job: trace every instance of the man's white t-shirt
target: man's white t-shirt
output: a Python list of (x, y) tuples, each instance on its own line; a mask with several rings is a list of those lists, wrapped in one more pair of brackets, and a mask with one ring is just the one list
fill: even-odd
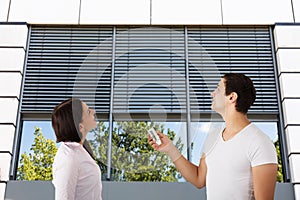
[(101, 195), (102, 191), (101, 172), (99, 167), (82, 145), (76, 142), (62, 142), (56, 154), (53, 165), (53, 183), (55, 187), (55, 200), (102, 200)]
[(207, 200), (248, 200), (254, 199), (254, 195), (252, 173), (252, 167), (258, 166), (264, 164), (277, 163), (277, 153), (274, 145), (267, 135), (266, 135), (259, 129), (255, 125), (251, 123), (232, 138), (230, 140), (224, 141), (222, 137), (222, 130), (218, 135), (214, 145), (209, 148), (204, 150), (206, 155), (207, 175), (206, 180)]

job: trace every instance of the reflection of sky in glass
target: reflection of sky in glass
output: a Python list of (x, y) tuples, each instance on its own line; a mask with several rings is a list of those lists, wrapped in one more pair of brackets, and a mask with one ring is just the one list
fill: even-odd
[(34, 137), (35, 127), (37, 127), (41, 128), (41, 130), (45, 138), (50, 139), (56, 141), (55, 134), (52, 128), (51, 121), (24, 121), (23, 124), (22, 135), (20, 151), (20, 155), (25, 152), (28, 153), (29, 153), (31, 146), (32, 145), (34, 141)]
[[(51, 125), (51, 121), (24, 121), (23, 125), (22, 136), (20, 151), (20, 155), (25, 152), (29, 153), (34, 140), (34, 132), (35, 128), (33, 127), (38, 127), (42, 129), (42, 133), (47, 139), (56, 140), (54, 132)], [(203, 122), (195, 123), (191, 122), (191, 129), (190, 142), (193, 143), (193, 147), (192, 151), (191, 160), (194, 164), (199, 165), (200, 156), (202, 153), (202, 149), (209, 130), (211, 126), (211, 122)], [(175, 132), (176, 136), (174, 141), (176, 142), (180, 137), (184, 145), (182, 153), (186, 158), (187, 154), (187, 145), (186, 122), (164, 122), (165, 127), (164, 132), (166, 135), (168, 128)], [(268, 135), (273, 142), (278, 140), (277, 122), (254, 122), (262, 131)], [(87, 139), (93, 139), (93, 134), (88, 134)], [(221, 125), (224, 123), (219, 122), (220, 123), (213, 123)], [(108, 127), (108, 122), (104, 124)], [(56, 145), (59, 146), (59, 144)]]
[(209, 122), (203, 122), (201, 123), (191, 123), (191, 140), (190, 140), (193, 145), (193, 148), (191, 152), (191, 162), (197, 165), (199, 164), (200, 156), (202, 153), (202, 149), (205, 142), (206, 136), (207, 138), (208, 133), (211, 123)]
[(165, 122), (165, 135), (167, 132), (168, 128), (176, 133), (175, 139), (174, 139), (173, 143), (175, 144), (178, 139), (181, 138), (181, 140), (184, 146), (183, 145), (182, 153), (186, 158), (187, 156), (187, 140), (186, 127), (186, 123), (184, 122)]
[[(45, 138), (53, 140), (55, 142), (56, 142), (56, 139), (54, 131), (52, 128), (51, 121), (24, 121), (23, 124), (22, 135), (20, 151), (20, 155), (25, 152), (28, 153), (30, 150), (32, 143), (33, 145), (34, 139), (34, 135), (35, 127), (40, 127)], [(94, 138), (94, 135), (92, 134), (88, 134), (87, 137), (88, 140), (90, 140)], [(108, 123), (105, 123), (105, 126), (108, 127)], [(58, 145), (56, 146), (59, 147), (59, 143), (55, 143)]]

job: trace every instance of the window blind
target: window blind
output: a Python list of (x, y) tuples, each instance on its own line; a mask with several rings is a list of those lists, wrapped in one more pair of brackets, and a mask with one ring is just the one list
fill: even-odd
[[(116, 36), (112, 36), (113, 27), (103, 26), (32, 26), (30, 36), (22, 101), (22, 113), (50, 113), (56, 104), (67, 98), (74, 96), (81, 98), (94, 106), (98, 113), (108, 113), (111, 105), (114, 114), (164, 114), (169, 115), (186, 114), (186, 108), (189, 103), (191, 113), (211, 113), (211, 93), (224, 73), (233, 72), (244, 73), (252, 79), (257, 89), (257, 100), (249, 112), (253, 114), (277, 114), (278, 112), (274, 72), (274, 63), (272, 56), (270, 33), (268, 27), (263, 26), (253, 27), (216, 27), (188, 26), (185, 33), (185, 27), (168, 26), (162, 27), (148, 26), (144, 27), (120, 26), (116, 27)], [(190, 99), (186, 101), (186, 81), (188, 79)], [(112, 66), (114, 66), (114, 80), (111, 80)], [(188, 65), (188, 78), (185, 72)], [(110, 87), (113, 82), (113, 95)], [(113, 96), (113, 105), (110, 104), (110, 100)], [(113, 50), (113, 40), (116, 44)], [(113, 61), (112, 54), (116, 55)]]
[(188, 29), (189, 43), (189, 55), (191, 95), (191, 113), (204, 112), (210, 112), (211, 100), (210, 93), (214, 90), (222, 74), (232, 72), (245, 74), (251, 78), (257, 90), (257, 97), (255, 102), (248, 113), (257, 114), (276, 114), (278, 111), (274, 72), (274, 63), (272, 57), (271, 43), (269, 30), (265, 27), (247, 28), (236, 27), (222, 28), (204, 28), (194, 27)]
[(67, 98), (74, 97), (78, 97), (95, 107), (98, 112), (105, 113), (109, 112), (110, 86), (111, 63), (112, 45), (112, 28), (100, 27), (91, 27), (87, 28), (75, 27), (32, 27), (30, 37), (23, 95), (22, 104), (22, 113), (32, 112), (41, 113), (50, 113), (56, 104)]

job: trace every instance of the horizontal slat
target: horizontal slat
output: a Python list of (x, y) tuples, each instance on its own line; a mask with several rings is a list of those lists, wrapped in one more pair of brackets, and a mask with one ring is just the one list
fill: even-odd
[[(261, 28), (254, 28), (250, 30), (239, 28), (222, 28), (218, 29), (196, 28), (191, 28), (188, 30), (189, 36), (189, 61), (194, 68), (189, 71), (191, 92), (191, 98), (198, 98), (197, 101), (192, 101), (191, 106), (191, 111), (193, 112), (209, 110), (211, 103), (210, 93), (216, 86), (220, 78), (207, 75), (211, 73), (218, 74), (222, 74), (230, 72), (243, 73), (249, 76), (253, 81), (257, 91), (257, 98), (255, 103), (251, 108), (249, 112), (253, 113), (274, 112), (278, 112), (276, 92), (274, 77), (274, 70), (272, 54), (271, 43), (268, 30)], [(215, 71), (211, 72), (210, 65)], [(206, 89), (206, 93), (202, 91)]]
[[(25, 83), (22, 104), (22, 112), (51, 112), (55, 105), (65, 99), (75, 95), (85, 98), (87, 102), (94, 103), (97, 112), (108, 113), (110, 106), (113, 106), (113, 113), (134, 113), (147, 114), (150, 110), (159, 113), (186, 113), (186, 97), (185, 46), (184, 27), (116, 27), (116, 44), (114, 64), (115, 68), (113, 105), (110, 104), (112, 53), (113, 27), (105, 26), (44, 26), (34, 26), (31, 31), (30, 42), (27, 60)], [(274, 66), (269, 31), (267, 27), (193, 27), (188, 27), (188, 54), (190, 97), (191, 113), (211, 113), (211, 93), (215, 88), (222, 74), (230, 72), (244, 73), (252, 79), (257, 89), (257, 99), (249, 113), (260, 114), (278, 112), (276, 92), (274, 77)], [(161, 110), (154, 107), (159, 105)]]

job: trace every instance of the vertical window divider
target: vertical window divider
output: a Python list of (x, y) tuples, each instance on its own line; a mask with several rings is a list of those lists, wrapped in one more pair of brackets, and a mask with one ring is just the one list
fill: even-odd
[(111, 92), (110, 99), (109, 118), (109, 130), (108, 143), (107, 162), (107, 180), (110, 180), (111, 178), (111, 166), (112, 148), (112, 140), (113, 122), (113, 106), (114, 98), (113, 100), (114, 92), (114, 82), (115, 64), (115, 57), (116, 39), (116, 28), (114, 25), (113, 29), (112, 42), (112, 61), (111, 68), (112, 66), (111, 73), (111, 83), (110, 94)]
[(189, 81), (189, 68), (188, 49), (188, 33), (187, 26), (185, 26), (184, 29), (184, 38), (185, 56), (185, 72), (186, 90), (186, 118), (187, 122), (186, 122), (187, 140), (187, 159), (190, 160), (191, 160), (191, 156), (190, 139), (191, 134), (190, 133), (191, 124), (190, 107), (190, 100)]

